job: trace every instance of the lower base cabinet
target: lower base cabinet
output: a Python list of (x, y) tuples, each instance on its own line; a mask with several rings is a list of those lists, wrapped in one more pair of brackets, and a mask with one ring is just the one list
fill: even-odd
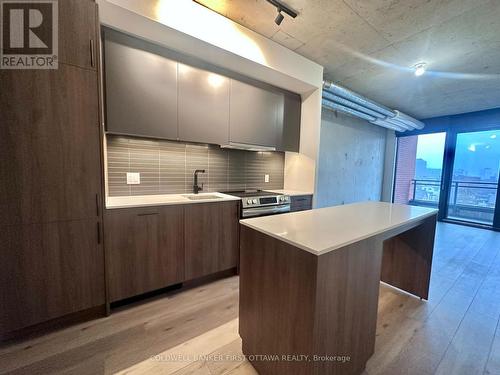
[(107, 262), (108, 290), (110, 303), (200, 277), (237, 267), (239, 258), (239, 201), (187, 204), (183, 205), (107, 210), (104, 215), (105, 243)]
[(107, 257), (108, 289), (110, 303), (178, 283), (184, 281), (184, 211), (182, 206), (165, 206), (161, 207), (107, 210), (105, 214), (105, 245)]
[(0, 230), (0, 262), (2, 269), (0, 276), (0, 283), (2, 290), (0, 294), (0, 336), (18, 330), (67, 315), (105, 305), (104, 278), (104, 253), (99, 239), (97, 219), (82, 220), (23, 225), (3, 226)]
[(187, 280), (193, 279), (235, 267), (238, 265), (239, 257), (239, 202), (206, 203), (187, 205), (185, 211), (185, 275)]

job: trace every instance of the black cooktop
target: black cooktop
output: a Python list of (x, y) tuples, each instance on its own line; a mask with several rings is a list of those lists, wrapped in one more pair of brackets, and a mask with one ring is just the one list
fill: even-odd
[(277, 195), (276, 193), (255, 189), (251, 190), (247, 190), (233, 191), (227, 191), (223, 192), (223, 193), (243, 198), (250, 197), (256, 197), (272, 195)]

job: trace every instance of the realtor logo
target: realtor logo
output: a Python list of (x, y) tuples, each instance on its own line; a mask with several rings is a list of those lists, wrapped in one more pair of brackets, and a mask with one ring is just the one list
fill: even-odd
[(0, 69), (58, 69), (58, 7), (57, 0), (0, 0), (1, 35), (0, 40)]

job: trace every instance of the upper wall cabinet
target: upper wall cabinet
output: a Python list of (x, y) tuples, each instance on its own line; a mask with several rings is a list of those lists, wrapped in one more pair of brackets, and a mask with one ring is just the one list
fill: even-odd
[(176, 53), (163, 48), (106, 28), (104, 40), (104, 54), (106, 105), (106, 130), (111, 133), (224, 145), (237, 144), (272, 147), (281, 151), (298, 151), (300, 132), (300, 113), (301, 101), (298, 95), (272, 88), (264, 89), (261, 84), (252, 85), (205, 70), (173, 61), (184, 58)]
[(184, 141), (199, 142), (215, 144), (227, 144), (229, 133), (230, 79), (210, 72), (185, 65), (179, 63), (178, 74), (178, 105), (179, 139)]
[(230, 123), (230, 129), (229, 138), (230, 142), (264, 146), (276, 147), (279, 143), (279, 136), (281, 132), (281, 127), (283, 115), (284, 101), (284, 95), (269, 91), (241, 82), (231, 79)]
[(105, 40), (105, 68), (106, 112), (106, 128), (108, 132), (149, 137), (173, 139), (178, 139), (177, 112), (177, 63), (168, 59), (154, 51), (154, 47), (143, 41), (110, 31), (106, 31)]
[(280, 137), (279, 136), (278, 150), (287, 151), (299, 152), (300, 134), (301, 106), (302, 103), (300, 95), (290, 93), (284, 95), (284, 103), (283, 118)]
[(65, 63), (85, 68), (96, 70), (97, 68), (98, 29), (97, 16), (97, 7), (94, 0), (66, 0), (57, 2), (58, 6), (59, 15), (58, 19), (59, 23), (59, 61)]

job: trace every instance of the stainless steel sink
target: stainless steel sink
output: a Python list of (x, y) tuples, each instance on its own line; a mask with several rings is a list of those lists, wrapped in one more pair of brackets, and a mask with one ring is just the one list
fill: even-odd
[(208, 200), (223, 199), (223, 198), (217, 195), (213, 195), (207, 194), (208, 195), (203, 194), (203, 195), (196, 194), (193, 194), (189, 195), (182, 195), (185, 197), (191, 200)]

